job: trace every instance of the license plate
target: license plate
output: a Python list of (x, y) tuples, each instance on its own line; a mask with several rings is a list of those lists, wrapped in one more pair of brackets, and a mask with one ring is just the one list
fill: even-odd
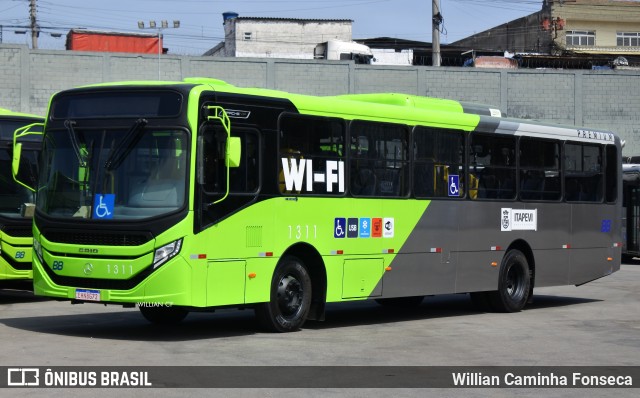
[(100, 301), (100, 291), (98, 290), (84, 289), (76, 289), (75, 294), (75, 298), (80, 300), (91, 301)]

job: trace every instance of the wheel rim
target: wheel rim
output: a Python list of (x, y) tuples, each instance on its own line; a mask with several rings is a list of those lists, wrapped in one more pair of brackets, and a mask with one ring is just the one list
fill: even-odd
[(524, 293), (523, 284), (524, 286), (524, 275), (521, 269), (516, 262), (509, 267), (506, 278), (506, 292), (511, 299), (517, 300), (521, 298)]
[(277, 292), (277, 297), (278, 307), (282, 315), (286, 317), (295, 316), (302, 306), (304, 293), (303, 287), (298, 279), (291, 275), (285, 275), (279, 282)]

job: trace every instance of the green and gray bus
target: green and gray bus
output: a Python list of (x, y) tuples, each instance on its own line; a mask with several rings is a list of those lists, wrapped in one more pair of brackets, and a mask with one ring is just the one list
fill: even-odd
[[(0, 107), (0, 284), (12, 286), (15, 281), (30, 281), (32, 277), (32, 216), (35, 204), (34, 189), (37, 182), (37, 159), (41, 144), (41, 135), (43, 118), (39, 116), (15, 112)], [(23, 149), (20, 157), (20, 172), (16, 181), (12, 174), (14, 153), (13, 148), (15, 143)], [(18, 141), (14, 143), (14, 132)]]
[(640, 168), (639, 157), (634, 156), (628, 158), (622, 166), (623, 170), (623, 219), (622, 225), (623, 237), (622, 260), (630, 261), (635, 257), (640, 257)]
[(34, 293), (69, 301), (137, 305), (148, 320), (160, 323), (180, 322), (189, 312), (229, 307), (255, 309), (258, 321), (268, 330), (285, 332), (299, 329), (306, 320), (323, 320), (326, 303), (372, 299), (383, 305), (418, 305), (426, 295), (469, 292), (472, 300), (486, 310), (513, 312), (521, 310), (531, 299), (534, 286), (581, 285), (619, 270), (621, 251), (621, 145), (618, 137), (610, 131), (559, 126), (493, 116), (495, 110), (466, 108), (464, 103), (395, 94), (375, 94), (317, 97), (256, 88), (240, 88), (215, 79), (191, 78), (181, 82), (126, 82), (95, 85), (63, 91), (52, 96), (46, 121), (34, 220)]

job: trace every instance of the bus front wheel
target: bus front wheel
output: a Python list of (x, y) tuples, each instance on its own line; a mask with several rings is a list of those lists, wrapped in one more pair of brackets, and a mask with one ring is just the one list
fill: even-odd
[(304, 323), (309, 312), (311, 302), (312, 286), (309, 274), (302, 262), (295, 256), (285, 256), (280, 261), (273, 275), (269, 302), (259, 304), (255, 309), (257, 320), (266, 330), (276, 332), (288, 332), (298, 330)]
[(174, 307), (139, 306), (139, 309), (144, 318), (150, 322), (156, 324), (169, 325), (178, 324), (188, 315), (188, 311), (182, 308)]
[(498, 286), (498, 290), (489, 293), (489, 300), (494, 310), (501, 312), (517, 312), (523, 309), (528, 299), (530, 288), (530, 271), (526, 257), (520, 250), (513, 249), (508, 251), (503, 259), (500, 270)]

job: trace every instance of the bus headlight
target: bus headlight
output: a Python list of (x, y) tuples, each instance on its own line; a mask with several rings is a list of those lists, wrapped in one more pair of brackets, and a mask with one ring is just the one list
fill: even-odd
[(182, 243), (182, 239), (180, 239), (165, 245), (157, 249), (154, 254), (154, 258), (153, 267), (154, 269), (158, 267), (172, 258), (177, 255), (180, 251)]
[(44, 263), (42, 251), (42, 247), (40, 242), (36, 239), (34, 239), (33, 242), (33, 249), (40, 262), (40, 263)]

